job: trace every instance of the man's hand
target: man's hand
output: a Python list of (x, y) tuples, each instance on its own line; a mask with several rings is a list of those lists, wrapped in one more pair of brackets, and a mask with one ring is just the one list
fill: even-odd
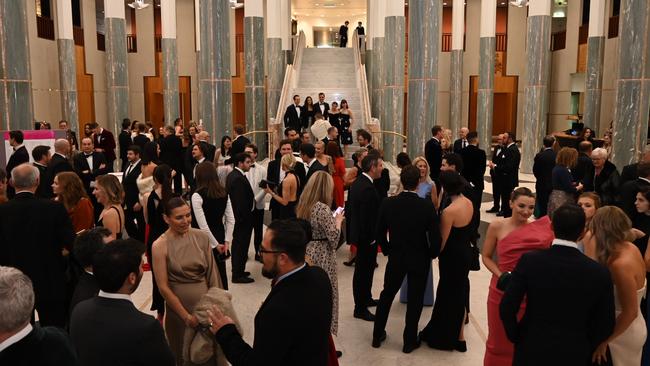
[(210, 331), (213, 335), (217, 332), (224, 326), (230, 324), (234, 324), (234, 321), (229, 317), (224, 315), (216, 305), (212, 305), (211, 310), (207, 310), (208, 315), (210, 320)]
[(136, 212), (138, 212), (142, 210), (142, 206), (138, 203), (136, 203), (133, 207), (133, 211)]

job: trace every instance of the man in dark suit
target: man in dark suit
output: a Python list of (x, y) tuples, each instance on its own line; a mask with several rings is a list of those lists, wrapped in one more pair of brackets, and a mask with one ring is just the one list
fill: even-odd
[(74, 170), (80, 178), (89, 197), (93, 203), (95, 219), (97, 220), (103, 209), (102, 205), (98, 203), (93, 193), (96, 178), (100, 176), (108, 173), (108, 164), (104, 154), (96, 152), (94, 150), (92, 139), (88, 138), (83, 138), (81, 142), (81, 153), (77, 154), (73, 160), (74, 166)]
[[(124, 171), (128, 165), (127, 152), (128, 149), (133, 143), (130, 130), (131, 122), (129, 118), (125, 118), (122, 123), (122, 129), (118, 137), (119, 143), (119, 151), (121, 162), (121, 167), (120, 171), (124, 172)], [(161, 149), (161, 155), (162, 153), (162, 147)]]
[(459, 137), (458, 139), (454, 141), (453, 148), (453, 152), (459, 154), (461, 151), (463, 149), (469, 145), (469, 140), (467, 136), (470, 131), (467, 127), (462, 127), (459, 131)]
[[(552, 222), (555, 239), (550, 249), (533, 251), (523, 255), (511, 275), (500, 305), (500, 315), (508, 338), (515, 346), (513, 365), (590, 365), (593, 353), (599, 344), (608, 338), (614, 329), (615, 321), (614, 292), (611, 276), (607, 268), (582, 254), (575, 243), (584, 232), (585, 216), (581, 208), (574, 205), (564, 205), (554, 211)], [(528, 298), (526, 309), (520, 322), (518, 314), (524, 297)]]
[(330, 142), (334, 142), (337, 144), (340, 155), (343, 156), (343, 152), (340, 145), (340, 141), (338, 133), (338, 129), (334, 126), (332, 126), (327, 129), (327, 136), (321, 140), (324, 142), (324, 147), (327, 151), (327, 146)]
[(100, 152), (104, 154), (107, 160), (107, 168), (109, 172), (113, 172), (113, 164), (116, 158), (115, 149), (116, 145), (114, 135), (109, 131), (104, 129), (95, 122), (91, 123), (91, 127), (94, 131), (93, 136), (93, 143), (95, 147), (95, 152)]
[(344, 24), (340, 27), (339, 34), (340, 44), (340, 48), (344, 48), (347, 47), (348, 35), (348, 29), (349, 21), (346, 20)]
[(245, 131), (244, 126), (240, 125), (235, 125), (233, 130), (234, 132), (234, 137), (232, 141), (232, 144), (230, 152), (231, 157), (236, 155), (245, 151), (246, 146), (252, 142), (244, 135)]
[(354, 317), (368, 321), (375, 321), (375, 316), (368, 311), (368, 307), (376, 304), (376, 300), (373, 300), (371, 292), (377, 254), (376, 235), (375, 229), (380, 201), (380, 197), (374, 185), (374, 179), (380, 178), (383, 167), (383, 162), (377, 150), (371, 150), (361, 162), (362, 172), (351, 186), (349, 193), (351, 224), (349, 242), (357, 245), (356, 263), (353, 277)]
[(485, 211), (488, 213), (496, 213), (500, 212), (501, 190), (501, 181), (498, 176), (495, 172), (495, 166), (501, 163), (501, 152), (503, 149), (503, 142), (504, 134), (498, 134), (496, 144), (492, 148), (492, 154), (491, 158), (488, 162), (489, 172), (491, 177), (493, 202), (493, 207)]
[(245, 153), (241, 153), (233, 157), (234, 170), (228, 175), (226, 182), (226, 188), (235, 219), (235, 224), (233, 234), (232, 251), (232, 283), (250, 283), (254, 281), (245, 270), (248, 253), (253, 226), (253, 211), (255, 208), (255, 199), (253, 191), (245, 175), (250, 168), (252, 161), (251, 157)]
[(443, 127), (437, 125), (432, 128), (432, 133), (433, 137), (425, 144), (425, 157), (429, 165), (430, 169), (430, 178), (439, 186), (438, 182), (438, 178), (440, 173), (440, 168), (442, 161), (442, 150), (440, 142), (443, 136)]
[(141, 122), (137, 122), (136, 125), (136, 135), (132, 137), (133, 142), (132, 144), (140, 147), (141, 151), (144, 150), (145, 145), (149, 142), (151, 141), (146, 134), (146, 129), (147, 129), (145, 124)]
[[(282, 156), (289, 154), (293, 154), (292, 141), (285, 139), (279, 142), (279, 157), (274, 160), (269, 162), (267, 169), (267, 176), (265, 180), (278, 184), (283, 180), (286, 174), (281, 168), (280, 161)], [(298, 178), (301, 186), (305, 186), (302, 182), (306, 182), (306, 174), (304, 164), (297, 162), (294, 168), (294, 172)], [(275, 220), (277, 213), (277, 209), (281, 205), (276, 201), (278, 200), (270, 199), (269, 209), (271, 212), (272, 220)]]
[(210, 143), (210, 134), (206, 131), (202, 131), (197, 134), (197, 140), (203, 144), (206, 148), (205, 157), (207, 161), (213, 162), (216, 154), (216, 146)]
[(73, 172), (74, 171), (73, 166), (70, 161), (71, 147), (69, 141), (65, 139), (56, 139), (54, 146), (54, 153), (50, 161), (49, 161), (47, 173), (48, 183), (50, 187), (53, 182), (54, 177), (59, 173), (68, 171)]
[(543, 140), (543, 150), (534, 156), (533, 173), (536, 179), (535, 188), (537, 197), (536, 201), (539, 217), (545, 216), (547, 212), (548, 203), (550, 195), (553, 189), (552, 182), (552, 172), (556, 162), (556, 152), (552, 149), (556, 139), (551, 135), (546, 135)]
[(284, 114), (283, 121), (284, 119), (284, 127), (287, 128), (291, 127), (298, 131), (300, 130), (301, 124), (300, 116), (301, 116), (300, 95), (293, 95), (293, 101), (294, 103), (288, 106)]
[(318, 95), (318, 101), (315, 106), (317, 112), (320, 112), (323, 117), (323, 119), (328, 119), (330, 106), (329, 105), (325, 100), (325, 94), (321, 91)]
[(46, 326), (50, 325), (64, 327), (66, 322), (66, 281), (62, 255), (62, 248), (72, 245), (75, 235), (69, 215), (61, 203), (37, 198), (34, 194), (39, 184), (38, 169), (30, 164), (23, 164), (13, 169), (12, 178), (17, 192), (15, 198), (0, 206), (0, 265), (16, 267), (28, 275), (33, 282), (36, 296), (35, 308), (38, 312), (41, 325)]
[(45, 145), (40, 145), (32, 149), (32, 157), (34, 161), (33, 164), (39, 171), (39, 185), (35, 193), (36, 196), (40, 198), (52, 198), (52, 187), (47, 185), (48, 184), (47, 171), (47, 165), (51, 158), (50, 147)]
[[(418, 324), (422, 309), (425, 288), (431, 260), (439, 255), (441, 242), (438, 216), (431, 200), (421, 199), (415, 191), (419, 183), (420, 174), (418, 168), (410, 165), (402, 169), (400, 178), (404, 191), (397, 196), (388, 198), (383, 201), (379, 210), (376, 236), (383, 253), (388, 257), (384, 279), (384, 286), (379, 299), (374, 326), (372, 347), (379, 347), (386, 336), (385, 328), (392, 302), (404, 279), (408, 274), (408, 301), (403, 339), (403, 353), (409, 353), (420, 346), (417, 338)], [(390, 232), (390, 240), (387, 239)]]
[(306, 170), (306, 174), (305, 181), (300, 183), (303, 187), (306, 185), (310, 178), (315, 172), (319, 171), (323, 171), (328, 172), (327, 167), (323, 166), (315, 157), (315, 149), (314, 145), (310, 144), (302, 144), (300, 148), (300, 156), (302, 160)]
[[(24, 139), (24, 135), (22, 131), (19, 130), (9, 131), (9, 143), (13, 150), (13, 152), (8, 161), (5, 169), (8, 177), (11, 177), (11, 173), (14, 168), (21, 164), (29, 162), (29, 153), (23, 143)], [(10, 199), (14, 197), (16, 191), (10, 179), (7, 188), (7, 197)]]
[(628, 181), (632, 181), (638, 178), (637, 172), (638, 172), (637, 166), (641, 162), (650, 162), (650, 145), (646, 145), (644, 149), (642, 158), (640, 162), (624, 166), (621, 172), (620, 183), (621, 185)]
[(219, 308), (214, 305), (209, 313), (211, 330), (229, 362), (234, 366), (264, 365), (301, 366), (328, 366), (328, 341), (332, 316), (332, 291), (328, 276), (321, 268), (308, 266), (304, 261), (306, 245), (308, 239), (302, 226), (295, 220), (278, 220), (270, 223), (260, 249), (263, 261), (262, 275), (271, 279), (272, 289), (255, 316), (254, 338), (252, 347), (244, 342), (232, 319), (223, 315)]
[(509, 205), (510, 195), (519, 182), (518, 173), (521, 156), (519, 149), (514, 140), (515, 136), (512, 132), (504, 133), (504, 142), (505, 148), (501, 150), (500, 163), (495, 165), (495, 172), (499, 177), (500, 182), (501, 210), (496, 216), (510, 217), (512, 215), (512, 211)]
[(207, 161), (206, 154), (208, 154), (208, 145), (201, 141), (196, 141), (188, 150), (191, 155), (190, 160), (187, 164), (187, 183), (190, 188), (190, 192), (194, 192), (196, 189), (195, 171), (198, 164)]
[(73, 250), (74, 257), (83, 270), (79, 277), (70, 301), (69, 311), (70, 315), (78, 303), (96, 296), (100, 289), (94, 274), (93, 267), (94, 255), (107, 244), (111, 241), (111, 231), (103, 227), (96, 227), (79, 234), (75, 240)]
[(583, 184), (583, 191), (588, 192), (594, 190), (593, 184), (594, 168), (591, 158), (592, 149), (593, 147), (591, 142), (587, 141), (581, 141), (578, 146), (578, 150), (579, 154), (576, 166), (571, 171), (574, 181)]
[(131, 145), (127, 151), (127, 157), (129, 164), (124, 173), (122, 179), (122, 184), (124, 191), (124, 210), (125, 222), (124, 227), (130, 237), (142, 242), (144, 241), (145, 225), (143, 212), (143, 208), (139, 202), (139, 190), (137, 184), (137, 178), (141, 173), (142, 166), (140, 156), (140, 148), (136, 145)]
[(102, 247), (95, 256), (93, 265), (94, 275), (100, 289), (98, 296), (81, 302), (77, 305), (72, 313), (70, 328), (70, 336), (76, 349), (81, 365), (107, 366), (112, 365), (156, 365), (171, 366), (175, 365), (175, 359), (165, 338), (164, 332), (159, 322), (151, 316), (143, 313), (136, 308), (131, 299), (131, 295), (138, 287), (143, 274), (142, 262), (145, 246), (140, 242), (129, 239), (116, 241)]
[(71, 147), (71, 149), (76, 150), (80, 149), (79, 148), (77, 137), (75, 132), (70, 129), (66, 120), (63, 120), (59, 121), (59, 129), (60, 129), (66, 132), (66, 139), (69, 143)]
[(0, 266), (0, 307), (3, 315), (0, 319), (0, 364), (15, 366), (77, 366), (78, 362), (74, 348), (64, 330), (56, 327), (43, 327), (39, 325), (30, 325), (30, 319), (35, 297), (30, 278), (16, 268)]
[(172, 168), (176, 173), (173, 178), (174, 187), (174, 191), (177, 195), (182, 193), (182, 173), (183, 169), (182, 158), (182, 142), (180, 138), (175, 135), (175, 131), (173, 126), (166, 126), (163, 131), (163, 137), (159, 139), (160, 153), (160, 160)]
[(478, 134), (474, 131), (467, 133), (466, 137), (468, 144), (466, 147), (461, 150), (460, 155), (463, 161), (463, 167), (461, 174), (472, 186), (474, 194), (471, 199), (474, 204), (474, 208), (475, 212), (478, 212), (480, 208), (482, 200), (482, 194), (484, 190), (484, 178), (487, 160), (485, 151), (478, 147)]
[(619, 190), (621, 207), (632, 221), (638, 214), (635, 206), (636, 196), (638, 192), (647, 187), (650, 187), (650, 162), (641, 162), (637, 164), (637, 172), (638, 178), (634, 180), (624, 183)]

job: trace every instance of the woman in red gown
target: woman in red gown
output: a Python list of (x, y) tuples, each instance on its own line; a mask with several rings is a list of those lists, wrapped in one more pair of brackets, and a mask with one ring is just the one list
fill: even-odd
[[(510, 203), (513, 212), (510, 218), (497, 219), (489, 225), (482, 253), (482, 260), (485, 265), (493, 274), (490, 284), (487, 303), (488, 311), (488, 335), (484, 360), (484, 366), (508, 366), (512, 365), (514, 346), (507, 338), (499, 314), (499, 306), (504, 292), (496, 287), (500, 279), (505, 282), (507, 276), (514, 268), (523, 254), (533, 250), (549, 248), (554, 237), (548, 215), (536, 221), (529, 223), (535, 207), (535, 196), (529, 189), (521, 187), (512, 192)], [(526, 303), (522, 303), (519, 316), (523, 314)], [(492, 258), (496, 248), (498, 262)]]
[(330, 141), (326, 147), (326, 154), (330, 156), (334, 164), (334, 172), (332, 175), (334, 182), (333, 199), (335, 207), (344, 207), (344, 180), (346, 173), (345, 163), (343, 158), (341, 155), (340, 148), (336, 142)]

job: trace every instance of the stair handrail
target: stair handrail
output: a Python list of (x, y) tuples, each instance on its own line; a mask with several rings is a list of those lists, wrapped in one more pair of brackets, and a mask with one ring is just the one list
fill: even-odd
[(359, 46), (360, 42), (360, 37), (355, 29), (352, 37), (353, 43), (354, 57), (355, 67), (357, 75), (358, 86), (361, 93), (360, 97), (362, 106), (361, 107), (364, 128), (375, 130), (371, 128), (367, 125), (371, 124), (371, 117), (370, 98), (369, 96), (367, 79), (364, 65), (362, 64), (361, 55), (361, 51)]
[(286, 66), (277, 112), (275, 118), (271, 118), (269, 122), (269, 130), (274, 132), (270, 133), (271, 138), (269, 142), (269, 157), (273, 157), (274, 152), (279, 147), (279, 143), (283, 137), (284, 128), (283, 117), (286, 106), (285, 104), (290, 92), (290, 90), (294, 88), (297, 82), (296, 77), (297, 76), (301, 66), (303, 53), (306, 46), (306, 38), (304, 32), (300, 31), (293, 57), (293, 63)]

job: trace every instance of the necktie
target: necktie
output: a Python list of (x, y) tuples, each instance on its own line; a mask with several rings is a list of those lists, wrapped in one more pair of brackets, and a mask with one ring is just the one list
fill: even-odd
[(466, 146), (466, 140), (462, 140), (462, 148), (465, 148)]
[(128, 176), (133, 166), (133, 163), (131, 163), (127, 169), (125, 175), (126, 176)]

